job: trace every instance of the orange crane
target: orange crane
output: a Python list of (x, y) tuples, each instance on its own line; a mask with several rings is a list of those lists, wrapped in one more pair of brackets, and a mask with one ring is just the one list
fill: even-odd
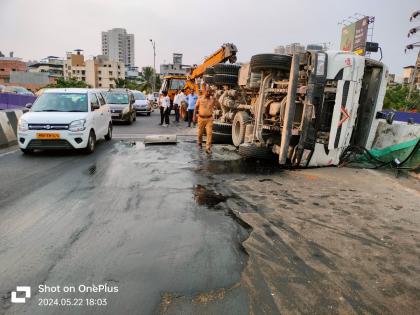
[(162, 86), (160, 91), (167, 91), (170, 98), (172, 102), (177, 90), (184, 88), (187, 89), (194, 89), (198, 94), (201, 88), (200, 83), (195, 82), (204, 75), (206, 69), (215, 65), (221, 63), (228, 61), (231, 63), (235, 63), (237, 59), (236, 54), (238, 50), (234, 44), (230, 43), (225, 43), (215, 52), (211, 56), (206, 57), (203, 63), (197, 66), (193, 67), (190, 74), (186, 76), (180, 75), (168, 75), (163, 78)]

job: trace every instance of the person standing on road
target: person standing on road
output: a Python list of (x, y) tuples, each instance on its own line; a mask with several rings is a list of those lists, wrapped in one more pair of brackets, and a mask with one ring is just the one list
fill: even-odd
[(185, 94), (185, 89), (182, 89), (179, 95), (179, 100), (178, 98), (180, 109), (180, 117), (185, 121), (189, 120), (188, 119), (187, 110), (188, 105), (187, 104), (187, 98)]
[(198, 121), (198, 145), (201, 149), (202, 145), (202, 141), (204, 130), (206, 130), (206, 153), (211, 154), (212, 139), (213, 123), (213, 111), (217, 104), (217, 100), (213, 96), (212, 89), (207, 89), (204, 96), (200, 97), (196, 104), (194, 111), (194, 121)]
[[(160, 125), (167, 127), (169, 126), (169, 122), (170, 104), (170, 99), (166, 90), (162, 92), (162, 96), (160, 99), (160, 105), (161, 121)], [(166, 122), (165, 123), (165, 124), (162, 123)]]
[(195, 91), (192, 89), (190, 94), (187, 96), (188, 112), (188, 127), (191, 127), (191, 123), (193, 123), (194, 125), (195, 126), (195, 121), (193, 122), (194, 111), (197, 100), (198, 98), (196, 94), (195, 96)]
[(173, 122), (179, 122), (179, 116), (180, 98), (180, 92), (181, 91), (177, 90), (176, 94), (175, 94), (173, 102), (173, 106), (175, 114), (175, 121)]

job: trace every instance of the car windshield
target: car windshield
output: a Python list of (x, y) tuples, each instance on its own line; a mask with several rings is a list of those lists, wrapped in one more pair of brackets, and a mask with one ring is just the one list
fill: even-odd
[(144, 94), (140, 92), (135, 92), (134, 94), (133, 92), (135, 100), (145, 100), (146, 98)]
[(128, 94), (126, 93), (111, 93), (113, 92), (109, 93), (106, 96), (107, 103), (112, 104), (128, 104)]
[(88, 112), (88, 105), (87, 94), (77, 93), (44, 93), (37, 99), (33, 105), (32, 111), (37, 112), (51, 111), (64, 112)]

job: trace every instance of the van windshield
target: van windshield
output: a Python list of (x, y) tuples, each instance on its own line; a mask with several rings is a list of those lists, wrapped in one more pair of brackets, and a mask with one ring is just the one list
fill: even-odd
[(56, 112), (88, 112), (88, 103), (87, 94), (75, 93), (44, 93), (36, 100), (32, 107), (32, 112), (49, 112), (47, 111)]

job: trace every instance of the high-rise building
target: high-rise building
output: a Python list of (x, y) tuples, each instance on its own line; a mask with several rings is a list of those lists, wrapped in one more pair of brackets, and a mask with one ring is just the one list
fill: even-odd
[(102, 32), (102, 54), (117, 62), (122, 62), (127, 67), (135, 67), (134, 54), (134, 34), (128, 34), (126, 30), (122, 28), (114, 28), (106, 32)]

